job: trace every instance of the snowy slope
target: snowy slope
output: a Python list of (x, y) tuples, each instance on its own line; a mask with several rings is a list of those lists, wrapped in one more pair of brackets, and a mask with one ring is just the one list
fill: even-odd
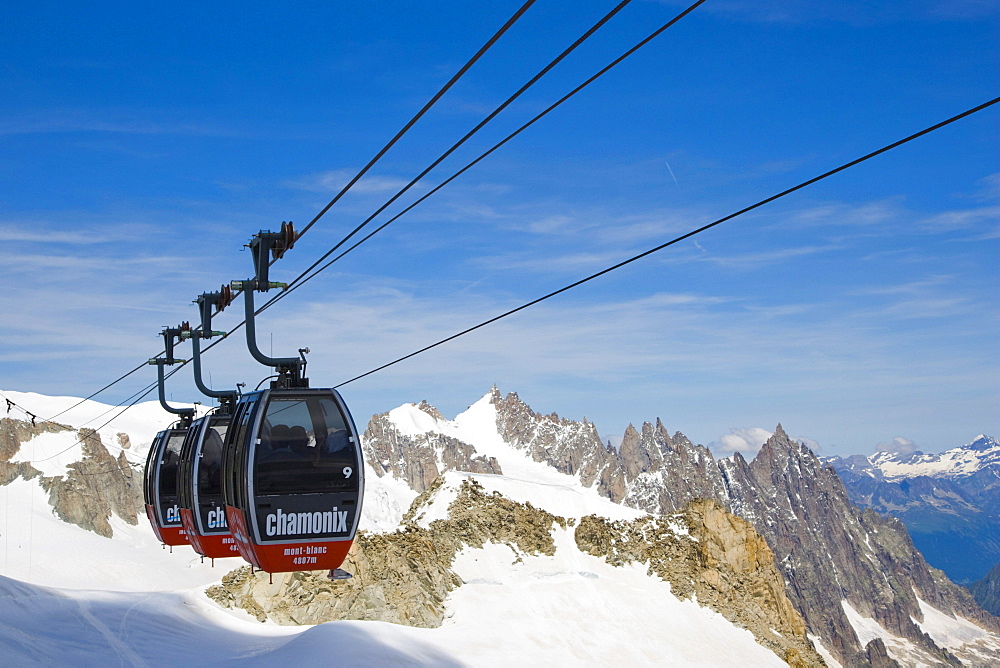
[[(912, 620), (940, 646), (952, 651), (960, 651), (964, 657), (977, 657), (974, 663), (980, 665), (992, 665), (1000, 649), (1000, 642), (986, 630), (967, 619), (946, 614), (918, 598), (918, 603), (923, 617), (922, 621)], [(842, 605), (850, 623), (863, 646), (880, 637), (886, 646), (889, 656), (903, 665), (937, 665), (939, 660), (916, 647), (910, 640), (896, 636), (887, 630), (873, 618), (862, 615), (847, 600), (843, 600)]]
[[(114, 538), (106, 539), (55, 518), (37, 481), (18, 480), (0, 488), (0, 650), (4, 665), (273, 665), (284, 661), (304, 665), (544, 665), (587, 664), (784, 665), (775, 654), (756, 644), (750, 632), (737, 628), (715, 612), (671, 595), (669, 585), (647, 575), (644, 565), (617, 568), (578, 550), (570, 530), (558, 530), (556, 555), (516, 557), (508, 546), (492, 545), (461, 552), (455, 568), (466, 583), (447, 600), (448, 619), (440, 629), (418, 629), (376, 622), (333, 622), (314, 627), (284, 627), (259, 623), (241, 612), (224, 611), (202, 593), (241, 560), (217, 560), (214, 569), (185, 547), (162, 550), (143, 518), (135, 528), (113, 518)], [(507, 476), (475, 475), (484, 488), (569, 518), (595, 513), (616, 519), (634, 518), (639, 512), (612, 503), (503, 442), (496, 433), (494, 409), (486, 397), (453, 421), (437, 420), (410, 405), (391, 412), (395, 424), (420, 432), (435, 430), (474, 444), (479, 452), (498, 458)], [(392, 531), (416, 494), (398, 480), (370, 475), (366, 483), (364, 527), (378, 531)], [(154, 403), (131, 410), (100, 431), (105, 444), (114, 444), (117, 432), (127, 432), (134, 444), (144, 443), (171, 419)], [(22, 461), (66, 449), (66, 457), (52, 458), (52, 473), (62, 472), (79, 452), (73, 432), (42, 435), (23, 446)], [(4, 392), (20, 403), (44, 413), (43, 405), (56, 413), (77, 400)], [(58, 421), (89, 420), (105, 408), (96, 405), (61, 416)], [(450, 481), (469, 474), (451, 473)]]
[[(43, 420), (56, 416), (54, 422), (77, 429), (81, 428), (96, 429), (112, 455), (117, 457), (122, 448), (118, 446), (118, 433), (126, 433), (132, 445), (123, 451), (130, 462), (143, 464), (150, 445), (157, 432), (168, 427), (176, 420), (176, 416), (165, 412), (157, 401), (141, 402), (121, 413), (122, 407), (112, 406), (91, 400), (82, 401), (74, 397), (49, 397), (44, 395), (3, 390), (2, 394)], [(65, 465), (80, 460), (82, 452), (76, 438), (66, 441), (66, 434), (50, 434), (31, 440), (12, 461), (30, 461), (46, 475), (60, 475), (65, 472)], [(199, 415), (204, 414), (206, 408), (189, 404), (170, 404), (180, 408), (196, 408)], [(10, 417), (27, 419), (17, 413)]]

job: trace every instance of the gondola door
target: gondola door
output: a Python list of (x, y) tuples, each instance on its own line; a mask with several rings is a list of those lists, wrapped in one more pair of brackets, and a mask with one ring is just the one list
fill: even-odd
[(335, 569), (341, 565), (353, 541), (360, 516), (364, 477), (359, 435), (345, 404), (335, 389), (296, 389), (266, 390), (245, 395), (238, 405), (226, 451), (225, 472), (230, 526), (245, 559), (267, 572)]
[(157, 537), (163, 544), (171, 546), (188, 544), (187, 533), (182, 525), (178, 499), (177, 478), (181, 449), (188, 429), (168, 429), (158, 433), (151, 446), (147, 459), (144, 481), (144, 495), (147, 516)]

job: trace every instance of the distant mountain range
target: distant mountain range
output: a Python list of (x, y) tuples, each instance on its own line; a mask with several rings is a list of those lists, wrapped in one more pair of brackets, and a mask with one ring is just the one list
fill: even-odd
[(966, 445), (937, 454), (879, 452), (870, 456), (833, 457), (823, 460), (835, 469), (844, 483), (851, 501), (859, 506), (899, 518), (906, 526), (915, 544), (930, 564), (942, 569), (956, 582), (966, 584), (982, 579), (1000, 560), (1000, 440), (982, 435)]

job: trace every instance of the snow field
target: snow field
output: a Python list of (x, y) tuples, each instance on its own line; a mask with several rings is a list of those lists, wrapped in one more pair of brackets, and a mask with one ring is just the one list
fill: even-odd
[[(134, 528), (113, 517), (114, 539), (107, 539), (56, 519), (37, 481), (18, 480), (0, 489), (0, 655), (5, 665), (183, 666), (273, 665), (292, 662), (300, 666), (414, 665), (418, 666), (573, 665), (784, 665), (777, 656), (755, 643), (752, 634), (732, 625), (717, 613), (671, 595), (669, 585), (647, 574), (642, 563), (616, 568), (577, 549), (571, 528), (553, 530), (557, 548), (555, 556), (518, 555), (505, 544), (463, 550), (454, 568), (466, 583), (446, 600), (447, 619), (440, 629), (418, 629), (377, 622), (333, 622), (312, 627), (285, 627), (259, 623), (244, 612), (223, 609), (205, 596), (204, 589), (244, 562), (238, 558), (218, 560), (214, 569), (187, 547), (162, 549), (143, 516)], [(435, 430), (473, 444), (479, 453), (499, 459), (505, 476), (451, 473), (427, 510), (423, 522), (444, 516), (462, 480), (473, 477), (487, 490), (573, 520), (592, 513), (615, 519), (631, 519), (643, 513), (617, 505), (503, 442), (495, 430), (496, 413), (487, 396), (453, 421), (437, 420), (409, 405), (390, 413), (410, 434)], [(367, 476), (362, 526), (369, 531), (394, 531), (415, 495), (402, 481)], [(114, 455), (114, 433), (129, 432), (135, 449), (170, 422), (156, 403), (126, 412), (132, 422), (115, 422), (100, 433)], [(22, 450), (51, 453), (70, 447), (67, 456), (51, 459), (53, 475), (82, 456), (74, 432), (36, 438)], [(59, 397), (50, 401), (53, 414), (77, 400)], [(44, 402), (24, 395), (23, 404), (40, 410)], [(97, 410), (92, 401), (73, 411)], [(59, 419), (70, 422), (75, 411)]]
[(457, 557), (454, 569), (466, 583), (447, 599), (448, 619), (435, 635), (449, 647), (462, 648), (461, 656), (475, 657), (476, 666), (631, 665), (675, 665), (708, 666), (730, 665), (785, 666), (777, 656), (756, 643), (751, 632), (736, 628), (716, 612), (676, 598), (667, 583), (646, 574), (646, 565), (632, 564), (618, 569), (577, 549), (571, 529), (555, 531), (556, 555), (550, 556), (519, 555), (506, 545), (491, 544), (481, 549), (465, 549)]

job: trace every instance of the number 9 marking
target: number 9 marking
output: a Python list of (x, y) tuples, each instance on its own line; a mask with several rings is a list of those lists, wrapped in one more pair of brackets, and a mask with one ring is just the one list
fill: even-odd
[(353, 473), (353, 468), (349, 466), (345, 466), (343, 469), (343, 473), (345, 478), (350, 478)]

